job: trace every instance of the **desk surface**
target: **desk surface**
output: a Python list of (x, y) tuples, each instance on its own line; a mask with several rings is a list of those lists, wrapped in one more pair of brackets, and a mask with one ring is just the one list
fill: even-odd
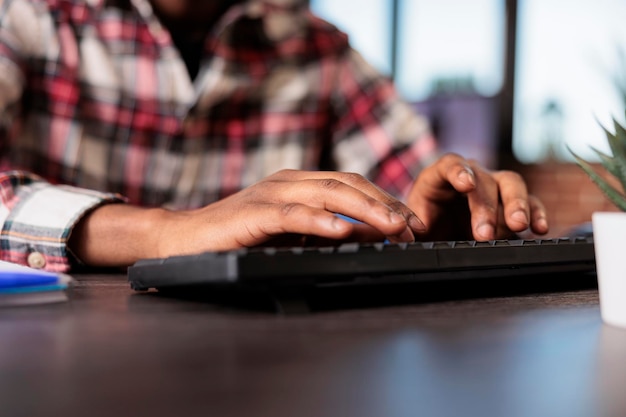
[(241, 416), (323, 416), (396, 417), (405, 416), (615, 416), (626, 416), (626, 333), (601, 324), (596, 290), (430, 303), (391, 307), (331, 311), (298, 316), (278, 316), (266, 313), (228, 309), (201, 302), (178, 300), (131, 292), (123, 276), (81, 275), (66, 304), (0, 309), (0, 415), (7, 416)]

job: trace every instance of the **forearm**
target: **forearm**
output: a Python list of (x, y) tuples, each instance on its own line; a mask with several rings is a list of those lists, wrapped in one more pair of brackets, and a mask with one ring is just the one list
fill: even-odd
[(83, 263), (93, 266), (128, 266), (140, 259), (159, 256), (160, 224), (168, 215), (168, 211), (156, 208), (150, 209), (122, 204), (108, 204), (99, 207), (86, 214), (76, 225), (73, 230), (69, 242), (69, 248)]
[[(200, 253), (207, 251), (225, 251), (260, 245), (274, 237), (294, 234), (334, 240), (387, 239), (404, 242), (413, 240), (413, 231), (419, 231), (424, 227), (408, 208), (362, 177), (355, 174), (331, 172), (312, 172), (284, 170), (224, 199), (197, 209), (173, 211), (162, 209), (146, 209), (120, 204), (101, 205), (89, 212), (76, 224), (70, 238), (69, 247), (85, 264), (96, 266), (126, 266), (144, 258), (159, 258)], [(356, 228), (354, 224), (337, 217), (337, 213), (360, 220), (366, 227)]]
[[(62, 185), (53, 185), (46, 182), (41, 178), (31, 173), (20, 171), (8, 171), (0, 173), (0, 223), (2, 227), (0, 255), (2, 260), (52, 271), (66, 271), (70, 269), (70, 261), (67, 251), (67, 244), (70, 234), (78, 219), (95, 208), (111, 203), (124, 201), (122, 196)], [(31, 262), (32, 257), (37, 258), (37, 262)]]

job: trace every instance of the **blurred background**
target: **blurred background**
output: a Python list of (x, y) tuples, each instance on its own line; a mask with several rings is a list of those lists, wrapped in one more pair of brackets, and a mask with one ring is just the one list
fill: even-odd
[(594, 160), (589, 145), (608, 152), (601, 124), (612, 130), (612, 118), (624, 123), (626, 118), (626, 0), (447, 0), (309, 0), (312, 10), (347, 33), (354, 47), (379, 70), (394, 80), (400, 94), (428, 118), (443, 149), (476, 159), (491, 168), (519, 170), (525, 177), (532, 192), (540, 196), (547, 206), (552, 226), (551, 236), (562, 236), (571, 228), (590, 220), (592, 211), (615, 210), (573, 161), (566, 145), (585, 158)]

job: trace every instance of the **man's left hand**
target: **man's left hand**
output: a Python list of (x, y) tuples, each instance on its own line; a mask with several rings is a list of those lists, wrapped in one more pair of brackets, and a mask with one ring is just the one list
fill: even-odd
[(519, 174), (511, 171), (490, 171), (482, 167), (478, 163), (455, 154), (446, 154), (433, 164), (422, 171), (413, 186), (407, 199), (408, 205), (427, 228), (423, 235), (415, 235), (418, 240), (486, 240), (512, 238), (515, 234), (528, 230), (540, 235), (548, 232), (548, 224), (545, 207), (535, 196), (529, 195), (525, 182)]

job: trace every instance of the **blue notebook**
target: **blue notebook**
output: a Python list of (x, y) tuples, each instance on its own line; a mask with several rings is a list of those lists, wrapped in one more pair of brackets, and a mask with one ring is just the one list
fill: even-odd
[(67, 301), (67, 295), (65, 291), (72, 279), (67, 275), (39, 270), (8, 262), (0, 261), (0, 306), (6, 306), (23, 305)]

